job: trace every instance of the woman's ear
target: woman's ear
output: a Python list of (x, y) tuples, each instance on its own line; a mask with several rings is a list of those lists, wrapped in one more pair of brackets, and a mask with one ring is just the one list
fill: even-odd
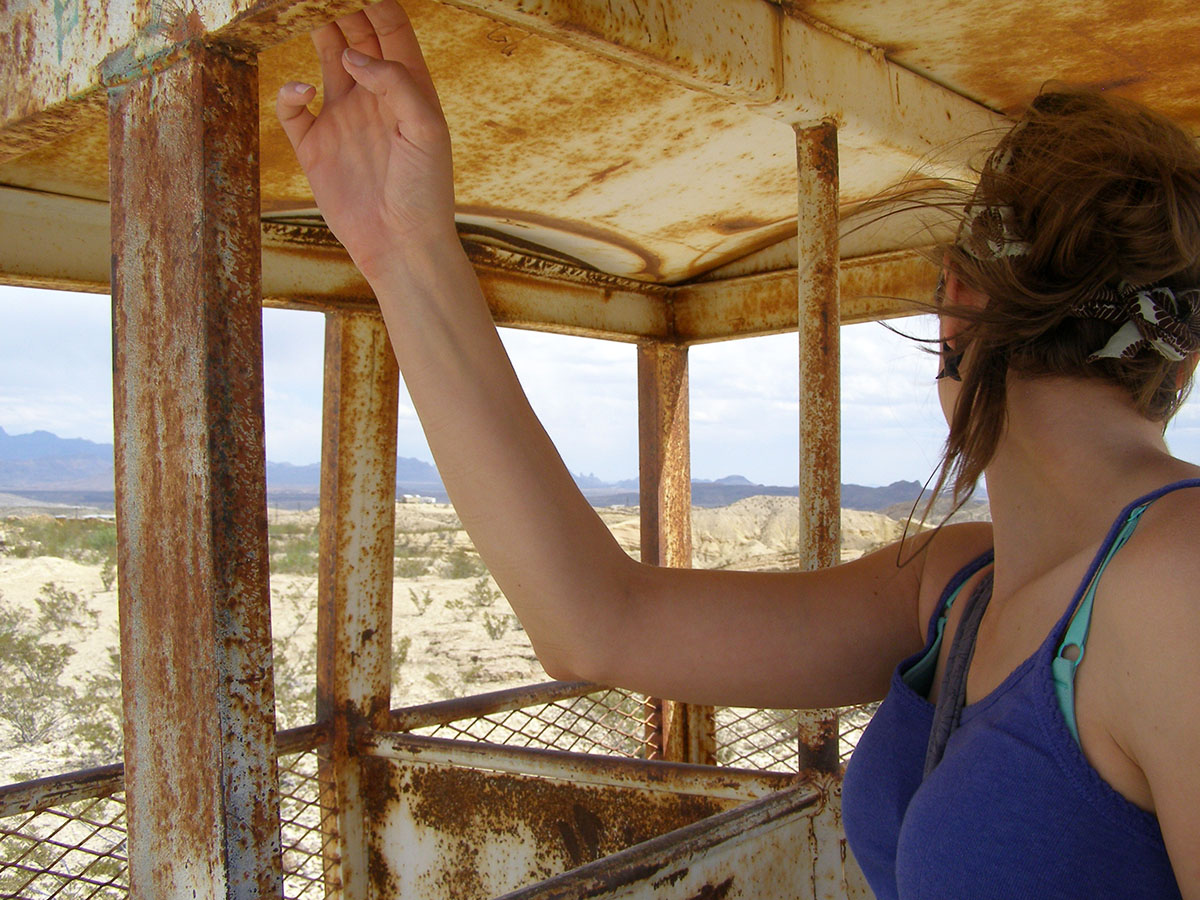
[(988, 299), (986, 295), (969, 286), (951, 269), (947, 267), (944, 273), (945, 297), (948, 303), (952, 305), (981, 309), (985, 307)]
[[(945, 304), (951, 307), (982, 309), (988, 304), (986, 295), (970, 287), (947, 265), (943, 270), (942, 281), (942, 299)], [(941, 338), (952, 340), (967, 326), (968, 321), (945, 312), (941, 317)]]

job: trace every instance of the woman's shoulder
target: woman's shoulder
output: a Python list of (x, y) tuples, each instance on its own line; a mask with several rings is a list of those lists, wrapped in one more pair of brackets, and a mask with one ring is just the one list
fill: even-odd
[(993, 533), (991, 523), (986, 521), (960, 523), (944, 526), (929, 538), (922, 570), (918, 611), (921, 628), (930, 619), (947, 586), (963, 571), (974, 564), (993, 548)]
[[(1200, 621), (1200, 557), (1195, 540), (1200, 531), (1200, 487), (1187, 487), (1159, 496), (1146, 509), (1126, 545), (1115, 554), (1097, 586), (1088, 647), (1093, 678), (1103, 687), (1096, 702), (1109, 735), (1143, 774), (1169, 850), (1191, 852), (1200, 836), (1200, 774), (1194, 766), (1194, 754), (1185, 749), (1200, 745)], [(1190, 874), (1200, 879), (1200, 869)]]

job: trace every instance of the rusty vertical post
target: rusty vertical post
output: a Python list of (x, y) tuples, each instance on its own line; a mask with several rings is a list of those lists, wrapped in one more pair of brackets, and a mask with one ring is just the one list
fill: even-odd
[(830, 122), (797, 131), (799, 190), (798, 256), (800, 369), (800, 449), (799, 492), (801, 508), (800, 543), (801, 567), (807, 570), (834, 565), (840, 560), (840, 409), (838, 197), (838, 155), (836, 126)]
[[(797, 130), (798, 208), (798, 253), (800, 412), (800, 457), (799, 480), (801, 568), (808, 570), (836, 565), (840, 556), (840, 414), (839, 189), (838, 139), (836, 124), (824, 122), (816, 126)], [(834, 823), (840, 816), (839, 722), (837, 712), (800, 711), (797, 734), (800, 770), (828, 779), (827, 795)], [(843, 873), (846, 850), (840, 827), (824, 828), (813, 845), (815, 894), (845, 894)]]
[[(800, 507), (800, 568), (813, 569), (834, 565), (840, 560), (840, 410), (838, 196), (837, 127), (830, 122), (797, 131), (799, 195), (798, 258), (799, 305), (800, 439), (799, 497)], [(802, 715), (799, 730), (800, 767), (832, 772), (838, 769), (838, 724), (835, 716)]]
[[(641, 561), (655, 565), (683, 567), (691, 566), (691, 503), (687, 347), (656, 342), (639, 343), (638, 356)], [(650, 697), (646, 702), (650, 720), (647, 730), (648, 741), (656, 741), (658, 758), (715, 765), (715, 744), (712, 708), (689, 705)]]
[(195, 46), (164, 70), (111, 87), (109, 96), (113, 290), (115, 471), (120, 577), (119, 599), (125, 727), (125, 777), (131, 895), (160, 898), (240, 898), (278, 896), (282, 892), (270, 624), (263, 412), (258, 145), (258, 85), (256, 61), (220, 46)]
[(328, 754), (320, 764), (325, 806), (335, 814), (325, 819), (333, 828), (324, 835), (326, 896), (360, 900), (367, 897), (369, 881), (368, 828), (370, 781), (353, 751), (354, 735), (363, 727), (388, 730), (391, 684), (392, 589), (393, 585), (398, 382), (398, 367), (381, 317), (371, 314), (329, 313), (326, 318), (318, 605), (317, 719), (328, 724), (331, 737)]

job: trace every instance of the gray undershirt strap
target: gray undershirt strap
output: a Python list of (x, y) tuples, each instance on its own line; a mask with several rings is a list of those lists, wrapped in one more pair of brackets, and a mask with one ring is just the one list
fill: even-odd
[(967, 676), (973, 656), (979, 626), (992, 594), (993, 573), (990, 569), (982, 578), (969, 597), (949, 652), (940, 690), (926, 752), (923, 777), (927, 777), (942, 759), (950, 735), (958, 725), (965, 702)]

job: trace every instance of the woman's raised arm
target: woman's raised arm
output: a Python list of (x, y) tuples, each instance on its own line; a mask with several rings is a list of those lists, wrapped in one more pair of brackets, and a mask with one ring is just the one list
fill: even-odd
[[(435, 90), (407, 15), (396, 3), (386, 0), (313, 32), (325, 83), (324, 105), (316, 117), (306, 107), (316, 94), (310, 85), (287, 84), (279, 94), (278, 113), (328, 224), (365, 275), (377, 296), (404, 377), (444, 482), (468, 533), (522, 621), (544, 666), (553, 677), (579, 677), (685, 700), (734, 705), (818, 706), (882, 696), (895, 661), (921, 644), (917, 598), (925, 557), (897, 570), (894, 550), (833, 571), (808, 575), (667, 570), (641, 565), (625, 555), (577, 488), (523, 394), (491, 319), (490, 312), (455, 231), (450, 139)], [(954, 558), (980, 542), (976, 537), (939, 540)]]

